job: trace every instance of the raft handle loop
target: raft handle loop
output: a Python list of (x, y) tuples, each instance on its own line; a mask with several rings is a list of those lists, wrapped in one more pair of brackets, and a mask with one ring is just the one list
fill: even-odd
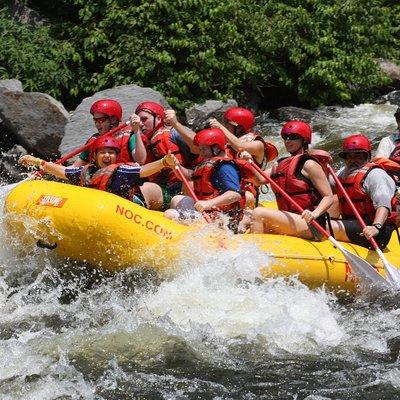
[(50, 250), (54, 250), (57, 246), (57, 243), (52, 244), (44, 242), (43, 240), (38, 240), (36, 244), (39, 248), (45, 248)]

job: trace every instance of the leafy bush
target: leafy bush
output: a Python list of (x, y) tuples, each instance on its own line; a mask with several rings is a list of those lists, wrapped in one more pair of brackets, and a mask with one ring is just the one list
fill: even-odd
[(43, 90), (58, 97), (75, 96), (76, 100), (101, 89), (129, 83), (152, 87), (162, 92), (172, 104), (179, 108), (210, 98), (224, 99), (228, 97), (243, 99), (246, 92), (257, 91), (265, 98), (279, 91), (286, 91), (288, 104), (299, 101), (308, 106), (364, 100), (372, 95), (374, 88), (387, 82), (375, 63), (375, 58), (384, 57), (400, 61), (399, 31), (398, 18), (400, 7), (394, 0), (368, 0), (368, 7), (358, 0), (269, 0), (265, 1), (255, 0), (177, 0), (173, 2), (166, 0), (52, 0), (51, 7), (44, 1), (32, 1), (27, 3), (49, 19), (46, 26), (33, 30), (6, 19), (2, 12), (2, 33), (7, 39), (0, 46), (1, 76), (18, 77), (28, 89)]
[(75, 97), (80, 92), (79, 83), (75, 81), (73, 64), (70, 59), (74, 57), (74, 47), (68, 41), (52, 39), (50, 35), (50, 27), (45, 26), (34, 29), (28, 25), (15, 22), (10, 18), (5, 9), (0, 9), (0, 34), (1, 38), (0, 45), (0, 79), (7, 79), (15, 78), (21, 80), (26, 91), (43, 91), (57, 98)]

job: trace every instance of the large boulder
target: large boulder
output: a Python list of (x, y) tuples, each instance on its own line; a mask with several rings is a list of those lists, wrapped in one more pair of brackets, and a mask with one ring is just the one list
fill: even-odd
[(7, 131), (16, 143), (21, 145), (30, 152), (44, 158), (55, 158), (59, 156), (58, 148), (64, 133), (64, 128), (69, 116), (63, 105), (52, 97), (46, 94), (34, 92), (23, 92), (16, 87), (17, 90), (10, 90), (6, 85), (5, 87), (0, 84), (0, 116)]
[(204, 104), (197, 105), (185, 110), (186, 121), (188, 125), (192, 130), (197, 131), (204, 128), (209, 127), (208, 120), (211, 118), (215, 118), (221, 121), (224, 113), (228, 109), (232, 107), (237, 107), (237, 101), (231, 99), (226, 102), (215, 100), (207, 100)]
[(271, 116), (282, 122), (293, 120), (301, 120), (309, 123), (316, 113), (315, 111), (302, 108), (298, 107), (288, 106), (286, 107), (282, 107), (271, 111)]
[(121, 104), (123, 111), (123, 121), (128, 120), (130, 115), (134, 112), (138, 104), (144, 101), (154, 101), (159, 103), (166, 107), (169, 107), (168, 103), (160, 93), (150, 88), (145, 88), (135, 85), (126, 85), (108, 89), (98, 92), (92, 96), (84, 99), (72, 114), (68, 122), (65, 127), (65, 134), (61, 142), (59, 149), (62, 155), (68, 153), (83, 145), (90, 136), (96, 131), (90, 111), (91, 106), (96, 100), (107, 98), (116, 100)]

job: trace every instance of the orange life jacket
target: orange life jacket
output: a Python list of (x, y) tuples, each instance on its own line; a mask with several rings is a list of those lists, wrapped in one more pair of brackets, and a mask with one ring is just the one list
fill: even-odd
[[(212, 176), (215, 169), (220, 163), (233, 162), (239, 168), (241, 187), (244, 180), (250, 180), (250, 176), (254, 177), (254, 173), (251, 167), (246, 161), (237, 159), (234, 160), (229, 157), (213, 157), (213, 158), (205, 160), (197, 166), (192, 175), (192, 178), (194, 186), (194, 191), (199, 200), (207, 200), (216, 197), (220, 195), (219, 191), (212, 185)], [(228, 211), (234, 209), (240, 209), (244, 207), (245, 203), (245, 195), (244, 190), (241, 190), (241, 201), (220, 207), (220, 211)]]
[[(304, 164), (307, 160), (311, 159), (319, 163), (317, 158), (306, 153), (285, 158), (278, 161), (278, 165), (273, 168), (271, 174), (271, 178), (290, 196), (304, 209), (313, 210), (316, 208), (322, 199), (321, 195), (318, 191), (312, 184), (310, 180), (301, 174), (301, 170)], [(277, 200), (278, 210), (287, 211), (299, 214), (296, 208), (281, 195), (273, 189)]]
[[(82, 186), (99, 189), (99, 190), (108, 191), (113, 176), (116, 170), (122, 165), (139, 166), (139, 163), (115, 163), (103, 168), (98, 168), (92, 164), (87, 165), (83, 167), (80, 180), (80, 185)], [(139, 186), (133, 186), (130, 191), (128, 197), (131, 199), (135, 193), (139, 191)]]
[[(367, 176), (375, 168), (383, 169), (382, 167), (374, 162), (370, 162), (365, 164), (362, 168), (355, 170), (344, 179), (340, 177), (339, 178), (346, 191), (360, 215), (363, 219), (367, 219), (371, 224), (374, 219), (376, 210), (371, 199), (363, 188), (363, 184)], [(341, 207), (342, 219), (354, 219), (355, 216), (351, 209), (351, 208), (339, 190), (338, 192), (338, 196)], [(396, 218), (396, 209), (397, 201), (395, 195), (394, 195), (391, 201), (391, 205), (392, 209), (387, 220), (389, 222), (395, 222)]]
[(128, 163), (133, 161), (132, 155), (129, 149), (129, 142), (131, 137), (133, 133), (130, 127), (128, 127), (120, 131), (113, 136), (115, 140), (119, 143), (120, 147), (120, 152), (117, 156), (116, 164), (117, 163)]
[[(181, 165), (186, 166), (186, 161), (178, 145), (171, 140), (171, 129), (166, 127), (161, 127), (150, 138), (145, 135), (141, 135), (147, 152), (146, 164), (155, 160), (158, 160), (165, 156), (170, 151), (177, 158)], [(161, 171), (148, 177), (150, 181), (156, 182), (162, 185), (178, 182), (180, 181), (175, 174), (174, 171), (168, 168)]]

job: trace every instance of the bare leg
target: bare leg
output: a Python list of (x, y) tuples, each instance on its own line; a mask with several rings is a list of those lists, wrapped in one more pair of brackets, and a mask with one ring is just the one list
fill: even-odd
[(345, 229), (344, 225), (341, 221), (335, 220), (331, 220), (331, 223), (334, 235), (336, 240), (346, 242), (350, 242), (350, 240), (347, 235)]
[(163, 197), (162, 190), (160, 186), (152, 182), (145, 182), (140, 188), (142, 194), (144, 198), (147, 208), (153, 210), (157, 210), (162, 206), (163, 202)]
[(194, 219), (198, 219), (200, 217), (194, 208), (194, 201), (191, 197), (182, 195), (177, 195), (172, 198), (171, 203), (171, 208), (164, 212), (164, 216), (167, 218), (178, 221), (184, 224), (188, 224), (192, 223)]
[(276, 210), (262, 207), (256, 207), (252, 214), (250, 233), (274, 233), (295, 236), (307, 239), (313, 239), (313, 235), (304, 219), (302, 219), (300, 215), (289, 212)]
[(240, 233), (244, 233), (249, 229), (251, 222), (251, 215), (253, 210), (254, 210), (256, 202), (255, 196), (251, 192), (247, 191), (245, 191), (245, 208), (243, 212), (243, 217), (238, 226), (238, 232)]

